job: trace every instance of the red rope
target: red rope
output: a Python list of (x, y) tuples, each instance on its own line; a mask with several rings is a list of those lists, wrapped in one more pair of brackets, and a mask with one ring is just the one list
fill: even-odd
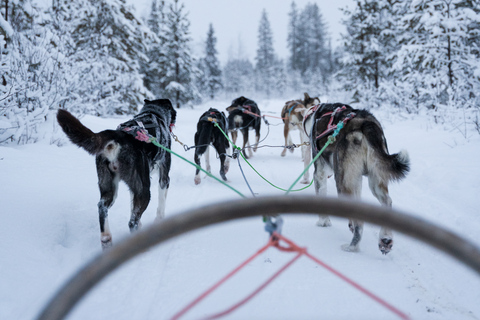
[[(394, 313), (402, 319), (410, 319), (407, 315), (376, 295), (366, 289), (317, 258), (308, 253), (307, 249), (300, 247), (290, 240), (279, 234), (274, 232), (268, 243), (253, 255), (197, 298), (174, 316), (173, 315), (172, 320), (178, 319), (216, 289), (222, 284), (236, 273), (259, 255), (265, 251), (270, 247), (273, 246), (282, 251), (289, 252), (297, 252), (297, 255), (287, 263), (249, 295), (229, 308), (223, 311), (207, 317), (206, 319), (217, 319), (230, 313), (242, 306), (254, 297), (297, 260), (303, 255), (311, 259), (358, 290)], [(289, 246), (283, 246), (279, 244), (280, 240), (284, 241)]]
[(171, 318), (173, 320), (178, 319), (202, 300), (205, 298), (227, 280), (235, 274), (250, 262), (255, 259), (255, 258), (266, 250), (271, 246), (275, 245), (275, 241), (271, 238), (267, 244), (250, 257), (244, 262), (231, 272), (198, 297), (183, 309)]
[(301, 257), (303, 253), (299, 252), (295, 257), (286, 264), (273, 275), (266, 281), (261, 285), (252, 293), (240, 301), (224, 311), (218, 313), (207, 317), (204, 319), (207, 320), (218, 319), (232, 312), (240, 307), (246, 303), (259, 293), (277, 277), (284, 271), (294, 263), (297, 259)]
[[(398, 316), (403, 319), (410, 319), (407, 315), (384, 300), (374, 294), (339, 272), (333, 268), (317, 258), (313, 256), (305, 250), (304, 254), (309, 258), (317, 263), (335, 275), (354, 287), (355, 288), (380, 304), (394, 313)], [(294, 245), (293, 242), (285, 238), (284, 236), (274, 233), (278, 238), (288, 243), (289, 244)]]

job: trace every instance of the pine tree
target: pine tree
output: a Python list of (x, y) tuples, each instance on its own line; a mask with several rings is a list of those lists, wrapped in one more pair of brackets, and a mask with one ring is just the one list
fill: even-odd
[(147, 89), (152, 93), (154, 97), (160, 98), (162, 97), (167, 84), (162, 81), (164, 76), (163, 74), (168, 58), (165, 51), (166, 37), (166, 30), (165, 26), (166, 22), (166, 16), (165, 11), (166, 5), (164, 0), (152, 0), (151, 10), (147, 21), (147, 25), (151, 32), (147, 38), (147, 45), (148, 49), (146, 54), (148, 58), (141, 65), (141, 73), (143, 74), (144, 84)]
[(263, 11), (258, 30), (258, 45), (256, 57), (256, 64), (255, 68), (256, 76), (256, 85), (257, 91), (265, 92), (269, 96), (274, 86), (274, 81), (275, 83), (274, 74), (275, 54), (273, 46), (273, 36), (267, 14), (265, 8)]
[(398, 26), (403, 4), (394, 0), (358, 0), (353, 11), (344, 11), (348, 17), (347, 23), (347, 35), (344, 36), (345, 52), (344, 66), (340, 73), (339, 77), (344, 84), (345, 89), (354, 91), (354, 99), (370, 106), (380, 104), (382, 100), (383, 87), (391, 85), (391, 71), (394, 57), (398, 49)]
[(434, 108), (444, 105), (463, 106), (471, 105), (469, 100), (478, 94), (479, 84), (479, 76), (476, 49), (471, 40), (477, 32), (471, 28), (479, 21), (478, 16), (468, 1), (456, 0), (418, 0), (411, 5), (404, 21), (404, 36), (402, 47), (398, 54), (398, 62), (395, 67), (402, 73), (405, 88), (415, 88), (414, 95), (417, 103)]
[(216, 44), (217, 40), (214, 34), (213, 24), (209, 24), (209, 30), (207, 36), (205, 51), (205, 57), (203, 61), (205, 68), (205, 78), (206, 82), (207, 92), (211, 99), (214, 99), (215, 96), (222, 87), (221, 78), (221, 72), (217, 55)]
[(198, 71), (190, 51), (190, 46), (189, 28), (190, 24), (184, 11), (184, 4), (179, 5), (179, 0), (175, 0), (169, 6), (169, 11), (167, 15), (166, 42), (166, 55), (169, 59), (165, 65), (163, 82), (166, 84), (164, 95), (165, 98), (169, 98), (179, 109), (181, 104), (186, 104), (199, 98), (199, 93), (194, 84), (195, 77)]
[(243, 95), (248, 96), (249, 94), (253, 94), (254, 88), (254, 79), (255, 75), (254, 68), (252, 64), (249, 60), (244, 58), (237, 57), (228, 60), (224, 68), (223, 73), (223, 80), (224, 88), (225, 92), (232, 94), (239, 95)]
[(298, 61), (298, 57), (300, 48), (300, 22), (298, 10), (295, 2), (293, 1), (291, 5), (291, 10), (289, 13), (288, 36), (287, 39), (287, 46), (290, 52), (290, 56), (288, 61), (288, 65), (290, 69), (295, 70), (299, 70), (300, 66)]
[(138, 106), (142, 105), (146, 94), (140, 72), (140, 62), (146, 59), (145, 52), (146, 52), (144, 35), (147, 31), (140, 21), (133, 14), (130, 7), (125, 6), (125, 0), (87, 0), (84, 4), (78, 18), (73, 21), (75, 28), (72, 35), (75, 45), (74, 53), (68, 58), (75, 60), (77, 72), (74, 76), (77, 84), (76, 92), (84, 105), (91, 105), (97, 115), (134, 113), (138, 110)]
[(333, 70), (332, 63), (333, 65), (331, 49), (328, 45), (329, 39), (327, 26), (317, 4), (307, 4), (301, 12), (298, 11), (295, 2), (292, 2), (291, 9), (289, 16), (289, 31), (287, 42), (290, 50), (289, 65), (291, 75), (296, 75), (297, 79), (293, 81), (293, 85), (299, 89), (299, 81), (304, 90), (315, 90), (319, 87), (327, 87), (327, 80), (331, 75)]
[(0, 9), (2, 16), (2, 46), (0, 50), (2, 75), (0, 87), (0, 108), (2, 112), (0, 116), (0, 143), (16, 142), (20, 144), (38, 141), (42, 137), (42, 133), (39, 129), (49, 117), (49, 107), (55, 104), (56, 99), (55, 84), (54, 78), (57, 66), (48, 46), (50, 40), (48, 31), (37, 23), (39, 14), (38, 9), (28, 0), (22, 0), (13, 2), (2, 2)]

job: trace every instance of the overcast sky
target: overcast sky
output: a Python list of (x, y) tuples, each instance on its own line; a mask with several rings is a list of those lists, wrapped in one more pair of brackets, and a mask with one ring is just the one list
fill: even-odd
[[(180, 0), (185, 6), (190, 22), (190, 32), (195, 45), (195, 50), (202, 52), (209, 25), (212, 22), (217, 40), (220, 62), (225, 63), (229, 56), (241, 54), (253, 62), (256, 54), (258, 28), (262, 10), (266, 9), (273, 33), (274, 47), (277, 55), (281, 58), (286, 58), (288, 54), (286, 44), (290, 7), (293, 0)], [(339, 9), (348, 6), (352, 9), (354, 0), (295, 0), (298, 9), (302, 11), (307, 3), (317, 3), (328, 27), (335, 45), (340, 38), (340, 33), (344, 33), (345, 29), (341, 22), (343, 15)], [(135, 5), (140, 16), (146, 16), (151, 5), (151, 0), (128, 0), (126, 2)]]

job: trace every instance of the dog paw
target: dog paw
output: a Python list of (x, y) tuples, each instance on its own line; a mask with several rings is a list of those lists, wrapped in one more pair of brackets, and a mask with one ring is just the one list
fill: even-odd
[(284, 149), (281, 154), (282, 157), (285, 157), (286, 153), (286, 149)]
[(289, 149), (290, 153), (294, 153), (294, 148), (291, 148)]
[(102, 235), (101, 240), (102, 249), (105, 250), (113, 246), (112, 237), (110, 236), (103, 236)]
[(379, 250), (380, 250), (382, 254), (386, 255), (387, 254), (392, 250), (393, 244), (393, 239), (389, 238), (383, 238), (379, 240)]
[(332, 226), (332, 224), (329, 218), (330, 217), (320, 217), (316, 224), (317, 226), (322, 227), (328, 227)]
[(201, 177), (200, 176), (196, 176), (194, 180), (196, 186), (197, 185), (201, 183)]
[(302, 184), (309, 184), (309, 180), (307, 179), (303, 179), (299, 182)]
[(353, 246), (349, 244), (345, 244), (341, 246), (342, 250), (348, 252), (359, 252), (359, 246), (357, 245), (358, 246)]

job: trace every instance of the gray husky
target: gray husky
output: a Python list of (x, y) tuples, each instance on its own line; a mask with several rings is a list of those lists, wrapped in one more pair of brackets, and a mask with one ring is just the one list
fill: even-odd
[[(326, 196), (327, 190), (327, 177), (333, 172), (339, 197), (344, 195), (359, 199), (362, 187), (362, 176), (367, 176), (371, 191), (381, 204), (389, 207), (393, 206), (388, 191), (388, 182), (403, 179), (409, 171), (409, 154), (404, 150), (396, 154), (389, 154), (385, 137), (381, 125), (372, 114), (365, 110), (358, 110), (344, 104), (336, 103), (334, 104), (320, 104), (309, 109), (305, 114), (304, 127), (310, 138), (313, 158), (324, 147), (328, 138), (334, 131), (339, 123), (343, 123), (344, 127), (340, 130), (335, 142), (329, 145), (318, 159), (314, 162), (314, 176), (316, 195)], [(346, 251), (358, 251), (363, 231), (363, 221), (349, 220), (349, 227), (354, 235), (350, 243), (341, 247)], [(390, 229), (382, 227), (379, 236), (379, 248), (382, 253), (386, 254), (391, 251), (393, 243), (393, 235)], [(316, 225), (326, 227), (331, 225), (330, 218), (321, 214)]]
[(101, 197), (98, 206), (102, 248), (109, 248), (112, 244), (112, 237), (108, 223), (108, 210), (114, 203), (117, 193), (119, 180), (123, 180), (129, 187), (132, 198), (131, 217), (128, 225), (131, 232), (141, 227), (140, 218), (150, 202), (150, 171), (157, 166), (159, 170), (159, 190), (157, 214), (157, 219), (163, 218), (165, 213), (165, 204), (169, 183), (169, 174), (171, 163), (171, 154), (148, 142), (149, 137), (155, 137), (163, 146), (170, 148), (171, 143), (169, 130), (176, 120), (176, 112), (168, 99), (151, 100), (145, 100), (145, 104), (140, 113), (131, 120), (122, 124), (115, 130), (106, 130), (96, 133), (87, 128), (76, 118), (66, 110), (58, 110), (57, 119), (63, 130), (71, 141), (91, 154), (96, 156), (96, 166)]

